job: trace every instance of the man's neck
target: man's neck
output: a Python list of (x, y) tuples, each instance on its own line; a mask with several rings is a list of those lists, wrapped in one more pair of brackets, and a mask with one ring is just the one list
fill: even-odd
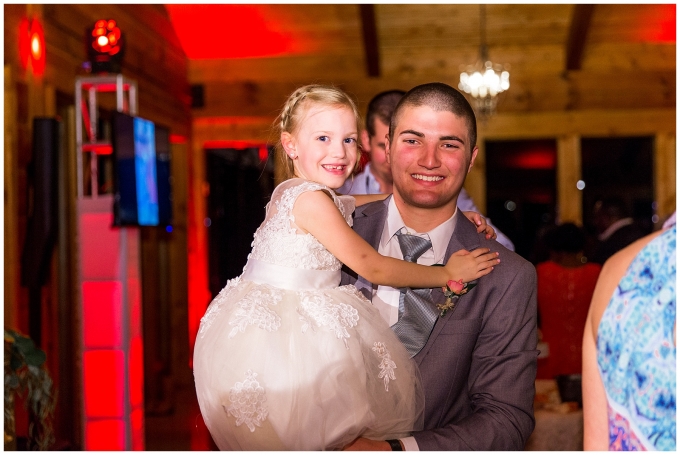
[(403, 201), (397, 193), (394, 193), (393, 196), (396, 206), (406, 226), (420, 233), (426, 233), (437, 227), (451, 218), (455, 212), (456, 208), (456, 200), (444, 206), (436, 208), (421, 208), (410, 205)]

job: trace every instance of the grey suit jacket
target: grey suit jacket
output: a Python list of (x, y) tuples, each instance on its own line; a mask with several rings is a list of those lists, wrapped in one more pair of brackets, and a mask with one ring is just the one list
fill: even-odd
[[(534, 427), (533, 405), (537, 362), (536, 337), (536, 274), (533, 265), (495, 241), (486, 240), (459, 210), (456, 216), (456, 227), (447, 249), (446, 257), (463, 248), (469, 250), (484, 246), (500, 253), (501, 263), (488, 275), (479, 279), (476, 287), (460, 298), (455, 308), (437, 321), (426, 345), (414, 359), (419, 366), (425, 393), (425, 430), (413, 432), (420, 450), (522, 450)], [(357, 209), (354, 220), (354, 230), (377, 249), (387, 214), (388, 200), (368, 204)], [(353, 284), (370, 299), (374, 285), (345, 267), (341, 284)], [(433, 301), (441, 304), (445, 299), (441, 289), (432, 289)]]

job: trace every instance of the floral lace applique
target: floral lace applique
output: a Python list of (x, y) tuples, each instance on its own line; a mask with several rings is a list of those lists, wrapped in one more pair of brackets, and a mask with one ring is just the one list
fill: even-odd
[(394, 371), (397, 367), (395, 362), (391, 358), (389, 351), (383, 342), (375, 342), (372, 349), (381, 359), (379, 366), (381, 371), (378, 376), (381, 379), (383, 379), (386, 391), (389, 391), (389, 380), (397, 380)]
[(210, 305), (203, 317), (201, 319), (199, 332), (201, 339), (214, 321), (220, 309), (224, 303), (229, 301), (229, 296), (244, 284), (239, 276), (230, 280), (229, 280), (223, 289), (218, 294)]
[(246, 375), (246, 379), (242, 382), (238, 382), (230, 389), (229, 400), (231, 404), (226, 409), (227, 413), (236, 418), (236, 427), (245, 423), (251, 432), (255, 432), (255, 427), (261, 427), (261, 423), (265, 421), (268, 415), (268, 410), (265, 405), (266, 399), (266, 394), (264, 389), (259, 383), (256, 378), (258, 375), (251, 370), (247, 370)]
[(342, 339), (346, 347), (349, 349), (348, 342), (350, 335), (347, 329), (356, 326), (359, 320), (358, 311), (350, 305), (340, 302), (336, 302), (328, 295), (322, 292), (314, 290), (310, 291), (300, 291), (299, 294), (301, 298), (300, 305), (297, 309), (300, 316), (299, 319), (303, 322), (302, 329), (303, 334), (310, 326), (314, 332), (317, 327), (324, 327), (331, 332), (335, 334), (338, 339)]
[(248, 325), (255, 325), (259, 328), (272, 332), (278, 330), (281, 324), (281, 319), (274, 311), (269, 308), (269, 305), (275, 305), (282, 300), (283, 291), (279, 289), (264, 285), (251, 290), (237, 302), (238, 307), (228, 324), (234, 326), (227, 337), (232, 338), (239, 332), (243, 333)]
[(355, 297), (364, 302), (370, 305), (372, 305), (371, 301), (367, 299), (365, 295), (361, 292), (353, 285), (345, 285), (339, 286), (336, 289), (344, 292), (349, 295)]
[(318, 270), (340, 270), (341, 262), (336, 258), (314, 237), (308, 233), (303, 234), (298, 232), (295, 226), (292, 210), (297, 199), (303, 192), (324, 190), (333, 195), (335, 204), (347, 220), (351, 220), (351, 213), (352, 204), (347, 205), (346, 197), (335, 196), (331, 189), (321, 184), (300, 179), (292, 179), (277, 186), (268, 205), (266, 219), (256, 232), (253, 243), (252, 258), (273, 264), (301, 269)]

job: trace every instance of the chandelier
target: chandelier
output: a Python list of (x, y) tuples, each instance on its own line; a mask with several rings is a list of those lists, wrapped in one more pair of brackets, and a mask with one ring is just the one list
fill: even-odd
[(498, 95), (509, 88), (509, 71), (502, 65), (492, 63), (488, 58), (488, 51), (486, 43), (485, 5), (480, 5), (480, 59), (473, 65), (461, 66), (459, 89), (471, 95), (473, 99), (472, 104), (477, 114), (484, 118), (491, 116), (495, 111), (498, 101)]

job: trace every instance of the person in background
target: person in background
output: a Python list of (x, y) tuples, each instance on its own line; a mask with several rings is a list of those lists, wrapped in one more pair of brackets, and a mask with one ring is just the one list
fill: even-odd
[(614, 255), (605, 263), (596, 287), (585, 327), (583, 339), (583, 372), (584, 450), (676, 450), (676, 226), (674, 225), (638, 240)]
[(593, 211), (593, 222), (598, 232), (597, 244), (593, 252), (587, 257), (590, 261), (602, 264), (615, 253), (643, 236), (644, 232), (640, 228), (628, 214), (625, 203), (618, 197), (601, 199), (595, 203)]
[(537, 298), (541, 339), (548, 347), (547, 358), (539, 360), (537, 375), (537, 379), (551, 379), (558, 375), (581, 374), (581, 369), (583, 329), (594, 289), (601, 269), (601, 265), (587, 262), (583, 254), (586, 236), (581, 228), (571, 223), (565, 223), (555, 228), (547, 234), (546, 239), (549, 251), (549, 260), (540, 263), (536, 266), (537, 276)]
[(346, 183), (337, 191), (342, 194), (383, 194), (392, 193), (393, 182), (390, 167), (386, 160), (385, 151), (385, 143), (391, 117), (397, 104), (406, 92), (400, 90), (389, 90), (378, 94), (370, 101), (367, 110), (365, 130), (361, 131), (361, 141), (363, 152), (368, 154), (369, 161), (361, 172), (354, 176), (347, 179)]
[[(406, 92), (399, 90), (388, 90), (375, 95), (368, 104), (365, 129), (361, 134), (361, 140), (363, 151), (369, 155), (370, 159), (361, 172), (354, 176), (347, 179), (344, 185), (337, 190), (341, 194), (378, 194), (393, 193), (393, 181), (390, 167), (386, 160), (385, 149), (385, 144), (391, 118), (399, 101)], [(481, 213), (468, 193), (462, 187), (458, 199), (458, 207), (464, 212), (469, 211)], [(486, 223), (496, 231), (497, 241), (510, 250), (514, 252), (514, 243), (487, 219)]]

